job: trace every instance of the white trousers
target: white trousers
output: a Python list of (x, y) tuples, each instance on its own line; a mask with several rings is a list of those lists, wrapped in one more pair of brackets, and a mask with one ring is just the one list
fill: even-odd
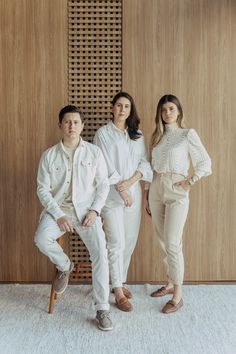
[(172, 284), (179, 285), (183, 283), (184, 271), (184, 262), (182, 248), (182, 235), (188, 212), (189, 204), (189, 193), (180, 186), (174, 186), (174, 183), (184, 179), (184, 176), (175, 173), (157, 174), (155, 173), (149, 192), (149, 201), (153, 224), (161, 246), (161, 249), (167, 273), (169, 280)]
[(110, 275), (112, 287), (122, 287), (122, 285), (127, 279), (127, 275), (131, 257), (137, 242), (140, 227), (141, 215), (142, 191), (139, 183), (136, 185), (134, 197), (134, 204), (130, 207), (126, 207), (121, 204), (113, 204), (108, 202), (102, 210), (103, 225), (107, 241), (108, 254)]
[[(74, 228), (81, 238), (86, 246), (89, 252), (92, 265), (92, 275), (93, 295), (95, 302), (95, 306), (96, 310), (109, 310), (109, 305), (108, 301), (109, 297), (109, 271), (105, 235), (102, 227), (101, 218), (97, 217), (93, 226), (89, 227), (83, 227), (73, 212), (69, 216)], [(70, 265), (70, 260), (56, 240), (65, 233), (60, 230), (55, 220), (48, 213), (44, 214), (39, 223), (35, 236), (35, 242), (40, 251), (44, 254), (49, 257), (59, 270), (64, 271), (69, 269)]]

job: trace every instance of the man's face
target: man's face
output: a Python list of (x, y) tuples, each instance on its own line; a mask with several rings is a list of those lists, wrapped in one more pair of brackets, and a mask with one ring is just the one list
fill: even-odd
[(61, 123), (59, 123), (59, 126), (62, 132), (63, 138), (69, 140), (79, 139), (81, 133), (85, 124), (81, 122), (80, 114), (76, 112), (74, 113), (66, 113), (63, 118)]

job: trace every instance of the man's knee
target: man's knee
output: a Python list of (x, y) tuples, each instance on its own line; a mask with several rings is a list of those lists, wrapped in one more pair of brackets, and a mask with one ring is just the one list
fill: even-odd
[(34, 242), (37, 247), (38, 247), (41, 252), (45, 253), (47, 251), (49, 244), (48, 239), (45, 234), (46, 233), (36, 232), (34, 239)]

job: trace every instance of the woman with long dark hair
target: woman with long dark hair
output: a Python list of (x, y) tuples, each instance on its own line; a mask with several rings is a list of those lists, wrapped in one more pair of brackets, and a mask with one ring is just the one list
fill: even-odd
[[(160, 244), (166, 269), (167, 277), (167, 284), (151, 294), (154, 297), (160, 297), (168, 294), (172, 294), (172, 299), (166, 303), (162, 310), (163, 313), (170, 313), (178, 310), (183, 305), (182, 294), (182, 287), (184, 272), (184, 262), (182, 250), (182, 235), (188, 212), (189, 204), (189, 190), (200, 178), (211, 174), (211, 160), (198, 135), (194, 129), (185, 129), (183, 125), (183, 111), (178, 98), (173, 95), (165, 95), (159, 101), (155, 121), (156, 127), (151, 139), (151, 155), (152, 165), (154, 172), (154, 177), (149, 190), (145, 190), (145, 198), (146, 210), (151, 216)], [(190, 177), (189, 172), (190, 160), (192, 163), (194, 172)]]
[(97, 131), (93, 142), (102, 149), (107, 165), (110, 184), (110, 191), (105, 206), (102, 210), (102, 217), (104, 221), (104, 228), (107, 240), (108, 255), (111, 281), (116, 300), (117, 307), (123, 311), (131, 311), (133, 308), (128, 299), (132, 297), (131, 292), (122, 286), (126, 281), (130, 260), (136, 244), (139, 232), (141, 216), (142, 200), (140, 180), (151, 182), (152, 178), (152, 172), (150, 164), (147, 160), (146, 151), (143, 134), (139, 129), (140, 120), (138, 116), (133, 98), (127, 92), (120, 92), (114, 96), (112, 103), (112, 110), (113, 118), (109, 123)]

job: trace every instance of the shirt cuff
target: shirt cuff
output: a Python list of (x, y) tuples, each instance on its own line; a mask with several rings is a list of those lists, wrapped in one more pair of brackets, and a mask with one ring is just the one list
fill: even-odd
[(188, 182), (190, 186), (192, 186), (200, 179), (199, 176), (198, 177), (195, 173), (193, 176), (187, 179)]

